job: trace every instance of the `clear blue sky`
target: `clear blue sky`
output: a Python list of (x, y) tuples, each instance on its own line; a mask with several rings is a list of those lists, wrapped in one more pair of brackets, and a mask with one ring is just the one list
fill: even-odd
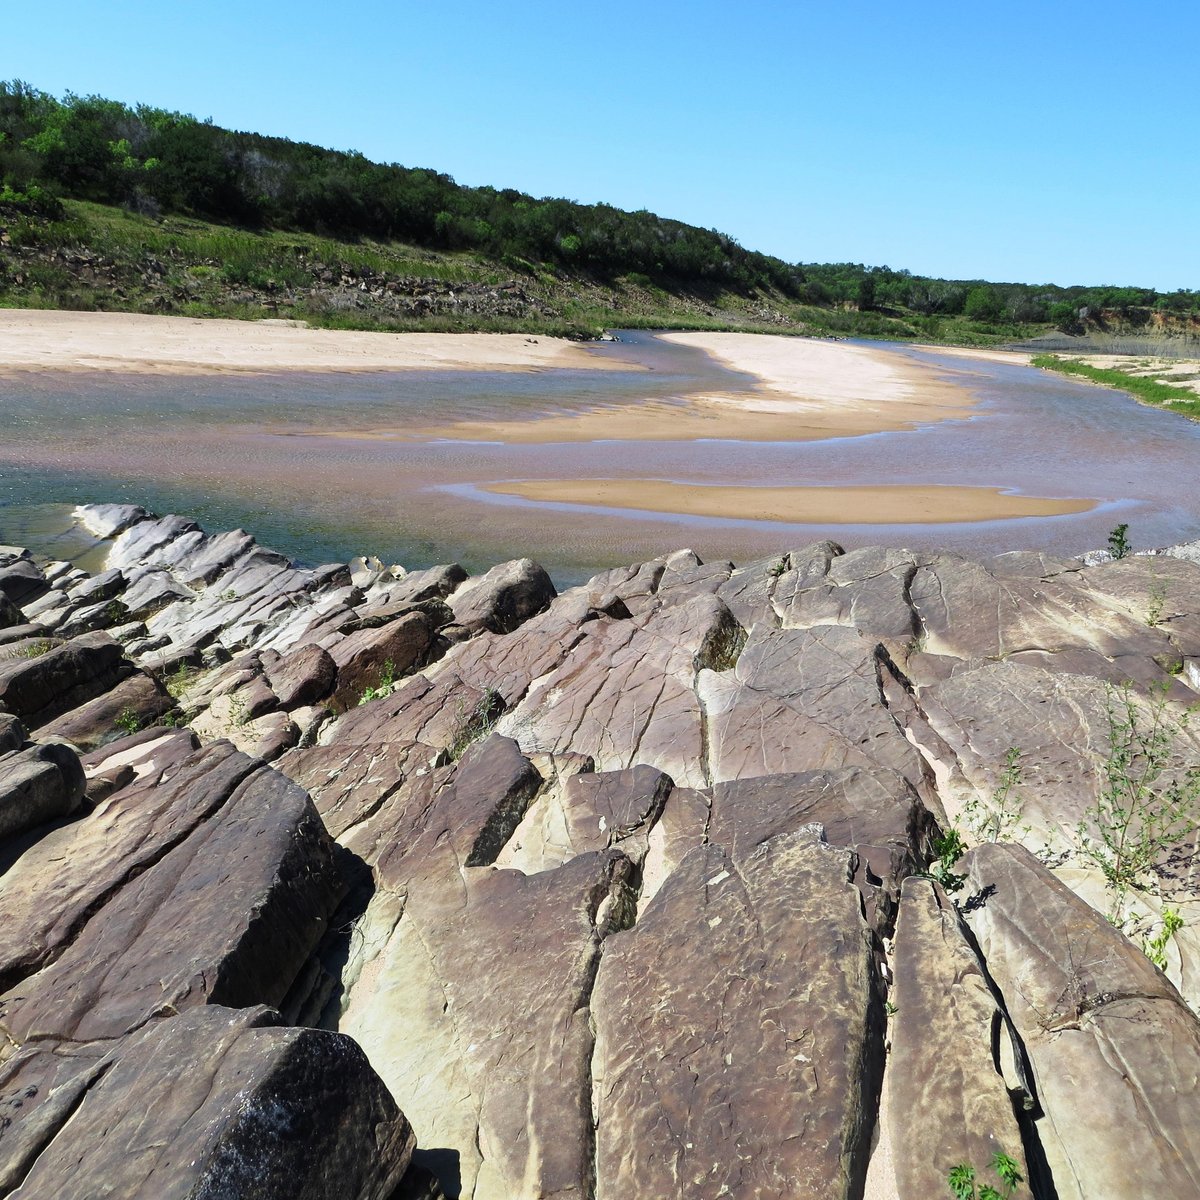
[(1196, 140), (1200, 74), (1200, 5), (1194, 0), (1159, 0), (1155, 5), (1071, 0), (994, 4), (865, 0), (854, 4), (711, 0), (589, 4), (462, 0), (320, 1), (57, 0), (47, 6), (10, 0), (4, 15), (0, 78), (20, 78), (57, 96), (68, 90), (191, 112), (224, 125), (357, 150), (377, 159), (437, 168), (461, 181), (653, 211), (727, 232), (746, 245), (795, 261), (856, 261), (945, 276), (1018, 281), (1200, 288), (1200, 160)]

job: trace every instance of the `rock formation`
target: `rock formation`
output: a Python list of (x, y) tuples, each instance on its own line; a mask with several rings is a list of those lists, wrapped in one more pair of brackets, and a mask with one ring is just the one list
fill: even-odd
[[(369, 560), (302, 569), (239, 530), (210, 535), (189, 519), (107, 504), (77, 514), (108, 551), (101, 573), (0, 551), (0, 1197), (577, 1198), (950, 1196), (949, 1173), (963, 1165), (997, 1188), (995, 1154), (1022, 1176), (1013, 1196), (1131, 1198), (1200, 1195), (1197, 834), (1198, 744), (1184, 717), (1200, 696), (1200, 566), (1168, 554), (1086, 565), (1025, 552), (984, 559), (819, 544), (738, 569), (684, 552), (601, 575), (560, 595), (539, 566), (523, 559), (472, 578), (457, 564), (410, 572)], [(1139, 810), (1125, 832), (1158, 831), (1141, 858), (1114, 860), (1104, 836), (1115, 798)]]

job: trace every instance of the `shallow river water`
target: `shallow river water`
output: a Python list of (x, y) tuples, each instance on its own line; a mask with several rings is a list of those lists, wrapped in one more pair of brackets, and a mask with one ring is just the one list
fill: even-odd
[[(336, 437), (327, 434), (519, 417), (755, 388), (754, 379), (725, 369), (700, 351), (632, 333), (590, 351), (628, 365), (628, 370), (170, 376), (29, 372), (0, 379), (0, 540), (70, 557), (85, 546), (70, 523), (70, 506), (80, 501), (124, 501), (195, 516), (209, 530), (243, 525), (266, 543), (310, 564), (369, 552), (413, 568), (457, 559), (474, 570), (518, 554), (538, 558), (561, 585), (581, 579), (600, 567), (635, 561), (687, 544), (704, 556), (744, 562), (826, 536), (850, 546), (874, 543), (996, 551), (1027, 546), (1071, 554), (1103, 545), (1112, 526), (1126, 521), (1136, 546), (1200, 539), (1199, 424), (1138, 405), (1127, 396), (1020, 367), (898, 347), (878, 347), (933, 364), (980, 399), (970, 416), (906, 431), (810, 442), (679, 441), (530, 444)], [(491, 482), (592, 477), (751, 485), (963, 484), (1096, 501), (1090, 512), (1067, 516), (921, 525), (802, 525), (752, 519), (727, 520), (531, 502), (480, 490)]]

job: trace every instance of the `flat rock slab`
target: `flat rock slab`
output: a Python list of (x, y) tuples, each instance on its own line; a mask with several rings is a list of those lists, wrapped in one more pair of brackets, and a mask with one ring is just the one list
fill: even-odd
[[(945, 1193), (948, 1173), (960, 1163), (976, 1167), (982, 1182), (997, 1151), (1015, 1160), (1026, 1181), (1030, 1175), (1008, 1088), (993, 1053), (994, 1028), (1000, 1014), (978, 958), (964, 935), (954, 906), (931, 880), (912, 878), (905, 881), (895, 941), (891, 1053), (886, 1074), (890, 1141), (898, 1200), (925, 1200)], [(1025, 1200), (1031, 1195), (1024, 1184), (1013, 1195)]]
[(807, 831), (767, 840), (738, 861), (715, 845), (695, 849), (666, 881), (633, 928), (607, 941), (592, 1004), (597, 1036), (593, 1083), (597, 1126), (596, 1194), (599, 1199), (636, 1196), (828, 1198), (856, 1196), (865, 1173), (877, 1082), (882, 1072), (882, 1040), (871, 1033), (880, 1006), (873, 994), (870, 942), (850, 875), (850, 854), (821, 844)]
[[(152, 1024), (98, 1060), (66, 1059), (74, 1073), (43, 1063), (58, 1056), (43, 1052), (9, 1080), (0, 1104), (14, 1100), (21, 1087), (65, 1092), (57, 1104), (35, 1106), (29, 1119), (40, 1123), (36, 1139), (18, 1125), (17, 1138), (26, 1133), (26, 1155), (12, 1158), (23, 1177), (11, 1200), (88, 1200), (99, 1195), (161, 1200), (388, 1200), (410, 1161), (414, 1140), (410, 1127), (356, 1045), (347, 1037), (323, 1031), (277, 1027), (277, 1017), (265, 1009), (231, 1010), (213, 1006)], [(28, 1142), (45, 1142), (35, 1161), (29, 1161)]]
[(112, 894), (53, 961), (0, 997), (0, 1025), (13, 1043), (22, 1044), (35, 1037), (86, 1041), (123, 1036), (156, 1016), (208, 1003), (238, 1006), (260, 1003), (278, 1006), (321, 937), (346, 888), (334, 863), (332, 845), (306, 793), (270, 769), (258, 769), (242, 782), (210, 818), (199, 823), (182, 842)]
[(964, 858), (972, 900), (966, 917), (1029, 1056), (1043, 1117), (1036, 1125), (1059, 1200), (1133, 1200), (1150, 1196), (1200, 1195), (1200, 1128), (1195, 1117), (1200, 1095), (1200, 1023), (1165, 977), (1140, 950), (1019, 846), (985, 843)]
[(921, 793), (927, 786), (927, 771), (917, 750), (908, 742), (884, 700), (879, 679), (879, 644), (852, 629), (825, 626), (798, 630), (773, 630), (757, 627), (732, 671), (701, 674), (698, 691), (705, 707), (708, 751), (713, 781), (827, 768), (853, 767), (896, 771)]
[(353, 990), (340, 1027), (359, 1040), (432, 1152), (422, 1164), (449, 1171), (464, 1193), (480, 1200), (509, 1200), (512, 1196), (583, 1200), (591, 1195), (592, 1117), (589, 1092), (592, 1048), (588, 1001), (604, 936), (632, 916), (632, 863), (615, 851), (580, 856), (564, 867), (528, 877), (516, 871), (468, 868), (447, 886), (413, 888), (398, 924), (388, 897), (379, 892), (363, 923), (366, 943), (386, 931), (381, 949)]

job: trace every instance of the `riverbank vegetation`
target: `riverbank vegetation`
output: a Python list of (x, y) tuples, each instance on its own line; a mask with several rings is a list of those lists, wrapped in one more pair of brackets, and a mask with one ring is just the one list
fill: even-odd
[(1035, 355), (1030, 362), (1033, 366), (1084, 379), (1090, 382), (1128, 392), (1143, 403), (1164, 407), (1200, 421), (1200, 395), (1188, 386), (1195, 376), (1156, 368), (1148, 359), (1130, 359), (1101, 367), (1076, 359), (1063, 358), (1057, 355)]
[(510, 188), (464, 187), (437, 170), (376, 163), (357, 153), (225, 129), (182, 113), (69, 94), (61, 101), (20, 82), (0, 83), (0, 304), (303, 319), (316, 324), (362, 328), (507, 329), (591, 335), (611, 326), (751, 329), (985, 344), (1023, 340), (1055, 328), (1076, 334), (1114, 321), (1122, 327), (1200, 334), (1200, 294), (1133, 288), (1096, 289), (942, 280), (861, 264), (794, 264), (742, 247), (730, 236), (641, 211), (532, 196)]

